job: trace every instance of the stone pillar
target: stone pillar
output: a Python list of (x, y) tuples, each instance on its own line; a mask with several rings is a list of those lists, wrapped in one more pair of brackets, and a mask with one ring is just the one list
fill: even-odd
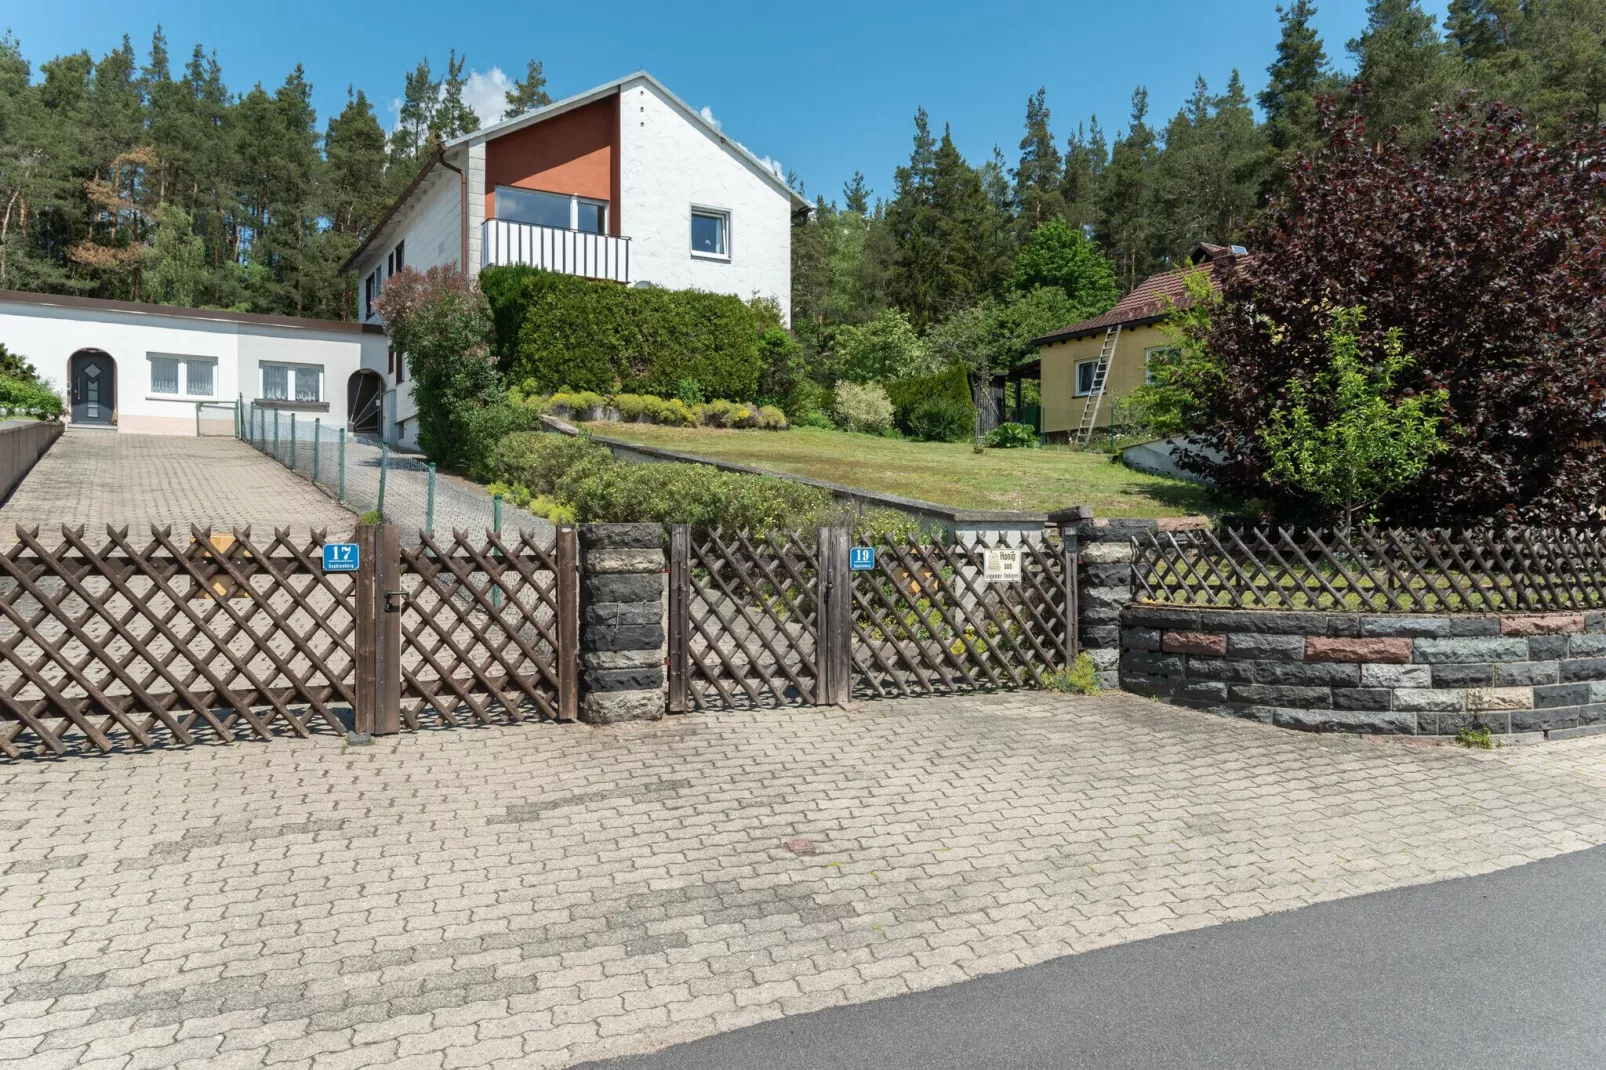
[(595, 724), (662, 719), (667, 706), (664, 684), (665, 642), (663, 598), (665, 558), (663, 529), (658, 524), (583, 524), (579, 530), (581, 554), (581, 719)]
[(1154, 531), (1175, 532), (1206, 529), (1210, 525), (1206, 517), (1171, 517), (1155, 519), (1097, 518), (1081, 522), (1076, 529), (1080, 547), (1079, 606), (1083, 645), (1100, 671), (1100, 686), (1111, 688), (1120, 687), (1119, 668), (1121, 649), (1121, 609), (1132, 600), (1133, 585), (1131, 539)]

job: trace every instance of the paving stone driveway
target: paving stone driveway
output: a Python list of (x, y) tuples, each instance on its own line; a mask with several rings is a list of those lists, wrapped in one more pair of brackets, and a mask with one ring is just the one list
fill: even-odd
[(211, 522), (218, 532), (251, 525), (255, 533), (268, 534), (276, 527), (289, 527), (299, 538), (310, 528), (326, 528), (332, 533), (349, 530), (356, 518), (312, 485), (244, 443), (225, 437), (152, 436), (69, 429), (37, 464), (0, 510), (0, 547), (14, 544), (16, 526), (39, 526), (47, 546), (56, 546), (60, 524), (86, 525), (89, 536), (103, 536), (106, 524), (129, 525), (134, 537), (147, 533), (151, 524), (170, 525), (187, 536), (190, 524)]
[(697, 714), (649, 726), (548, 726), (429, 732), (350, 749), (329, 738), (0, 765), (0, 1062), (19, 1067), (543, 1067), (653, 1047), (786, 1014), (944, 984), (1099, 946), (1385, 888), (1500, 868), (1606, 841), (1606, 738), (1479, 752), (1297, 734), (1117, 695), (1085, 700), (1026, 694), (883, 702), (846, 710)]

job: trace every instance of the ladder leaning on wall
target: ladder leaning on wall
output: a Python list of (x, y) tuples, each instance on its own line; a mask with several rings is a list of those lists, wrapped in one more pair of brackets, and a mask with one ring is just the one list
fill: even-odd
[(1108, 328), (1099, 354), (1090, 391), (1085, 400), (1080, 421), (1071, 444), (1077, 446), (1085, 445), (1093, 430), (1105, 391), (1109, 368), (1121, 333), (1121, 324)]

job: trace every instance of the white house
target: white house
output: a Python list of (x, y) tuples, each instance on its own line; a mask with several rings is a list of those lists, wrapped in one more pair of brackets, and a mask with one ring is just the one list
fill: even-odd
[(227, 433), (233, 425), (233, 405), (239, 400), (301, 413), (339, 427), (352, 424), (352, 401), (369, 406), (367, 434), (377, 434), (379, 376), (362, 368), (383, 363), (387, 347), (382, 328), (370, 325), (0, 290), (0, 344), (23, 357), (68, 399), (69, 418), (74, 424), (104, 427), (127, 433), (195, 435), (202, 431)]
[[(372, 301), (387, 278), (407, 265), (420, 271), (446, 264), (464, 265), (471, 275), (490, 265), (522, 264), (632, 286), (653, 286), (775, 298), (789, 321), (790, 233), (793, 217), (810, 207), (776, 172), (644, 71), (443, 144), (344, 266), (359, 273), (359, 322), (381, 322)], [(386, 437), (407, 445), (416, 441), (416, 413), (404, 363), (391, 355), (372, 367), (386, 376)]]

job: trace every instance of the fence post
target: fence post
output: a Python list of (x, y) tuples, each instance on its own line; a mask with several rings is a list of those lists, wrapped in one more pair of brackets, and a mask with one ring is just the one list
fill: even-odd
[(670, 528), (667, 648), (668, 676), (668, 711), (672, 713), (687, 713), (686, 674), (689, 615), (690, 575), (689, 552), (690, 530), (688, 525), (676, 524)]
[(427, 467), (427, 480), (425, 522), (424, 528), (427, 534), (434, 535), (434, 522), (436, 479), (436, 466), (435, 462), (428, 462)]
[(393, 525), (358, 525), (359, 566), (354, 593), (354, 612), (356, 619), (356, 703), (353, 720), (353, 742), (365, 742), (372, 736), (399, 732), (401, 667), (400, 652), (401, 625), (400, 598), (399, 533)]
[(850, 534), (846, 527), (819, 528), (818, 611), (816, 705), (847, 705), (851, 694), (851, 573), (849, 567)]
[(312, 480), (316, 484), (319, 478), (319, 463), (321, 451), (321, 418), (315, 416), (314, 423), (314, 440), (313, 449)]
[(384, 504), (388, 466), (388, 445), (382, 441), (381, 446), (380, 468), (376, 509), (382, 520), (384, 516)]
[(555, 548), (558, 642), (558, 716), (561, 721), (574, 721), (578, 718), (579, 656), (579, 593), (580, 577), (577, 529), (571, 525), (557, 527)]
[(345, 500), (345, 483), (346, 469), (345, 462), (346, 430), (343, 426), (339, 431), (338, 462), (338, 482), (337, 501), (343, 504)]
[(292, 471), (296, 471), (297, 447), (297, 416), (293, 411), (290, 415), (290, 434), (289, 467)]
[(274, 410), (275, 420), (273, 444), (273, 456), (276, 461), (282, 461), (280, 453), (280, 414), (278, 410)]

